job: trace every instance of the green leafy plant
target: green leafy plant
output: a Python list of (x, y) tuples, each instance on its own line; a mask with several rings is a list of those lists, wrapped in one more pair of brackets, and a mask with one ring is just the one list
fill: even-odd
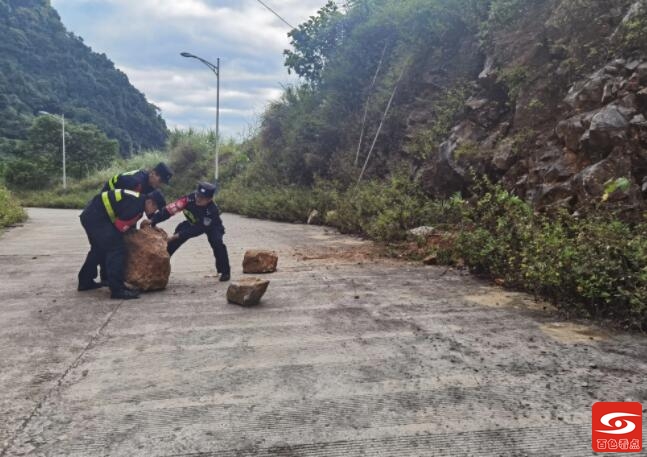
[(23, 221), (27, 218), (27, 214), (17, 202), (17, 201), (5, 187), (0, 186), (0, 228), (6, 227)]
[(519, 66), (505, 68), (499, 73), (498, 82), (504, 83), (507, 88), (509, 98), (512, 103), (516, 102), (522, 90), (522, 89), (528, 78), (528, 70), (524, 67), (520, 66)]
[(625, 191), (629, 189), (631, 185), (631, 181), (625, 177), (620, 177), (622, 178), (613, 179), (606, 182), (604, 186), (604, 193), (602, 197), (603, 202), (607, 201), (612, 194), (617, 191)]

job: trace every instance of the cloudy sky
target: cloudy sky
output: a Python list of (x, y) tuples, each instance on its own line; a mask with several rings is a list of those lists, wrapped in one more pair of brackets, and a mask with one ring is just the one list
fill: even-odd
[[(283, 65), (282, 51), (289, 47), (289, 27), (255, 0), (51, 0), (67, 29), (82, 37), (95, 52), (105, 53), (153, 103), (160, 107), (169, 127), (202, 129), (215, 127), (216, 97), (216, 77), (197, 60), (180, 57), (180, 52), (187, 51), (214, 63), (221, 57), (221, 131), (223, 135), (237, 137), (245, 134), (256, 121), (269, 101), (280, 96), (284, 85), (295, 81)], [(261, 0), (276, 11), (291, 25), (296, 26), (315, 13), (327, 0)]]

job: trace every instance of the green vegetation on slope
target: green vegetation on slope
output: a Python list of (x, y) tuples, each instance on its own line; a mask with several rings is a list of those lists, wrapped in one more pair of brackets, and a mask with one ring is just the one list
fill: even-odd
[[(167, 133), (166, 124), (155, 107), (146, 101), (145, 96), (130, 84), (125, 74), (115, 68), (113, 63), (104, 55), (95, 53), (78, 37), (66, 30), (48, 0), (0, 0), (0, 138), (21, 139), (25, 138), (33, 117), (41, 110), (53, 113), (64, 113), (71, 121), (96, 125), (111, 138), (119, 141), (121, 152), (127, 154), (141, 149), (163, 147)], [(0, 158), (3, 151), (0, 141)]]
[[(395, 101), (386, 119), (368, 167), (369, 175), (383, 177), (392, 170), (393, 156), (407, 153), (403, 147), (407, 114), (402, 107), (416, 100), (415, 83), (425, 78), (430, 66), (449, 72), (464, 72), (459, 68), (452, 68), (452, 58), (459, 53), (463, 37), (476, 34), (481, 20), (487, 16), (487, 2), (472, 0), (355, 0), (348, 3), (343, 12), (331, 1), (315, 16), (290, 33), (293, 49), (286, 52), (286, 67), (305, 79), (304, 84), (286, 90), (281, 100), (272, 104), (262, 117), (259, 153), (255, 160), (263, 163), (262, 169), (266, 180), (292, 185), (311, 185), (316, 177), (338, 180), (347, 186), (356, 180), (377, 131), (388, 101), (398, 84)], [(355, 166), (356, 150), (366, 111), (365, 141), (359, 151), (360, 167)], [(443, 124), (434, 130), (434, 139), (448, 135), (450, 125)], [(464, 84), (448, 81), (445, 92), (455, 94)], [(409, 159), (416, 161), (422, 154), (417, 149)]]

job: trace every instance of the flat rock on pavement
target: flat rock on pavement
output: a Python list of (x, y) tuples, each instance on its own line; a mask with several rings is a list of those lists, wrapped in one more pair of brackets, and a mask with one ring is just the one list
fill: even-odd
[(243, 260), (243, 272), (247, 274), (257, 274), (272, 273), (276, 272), (278, 261), (278, 256), (276, 252), (267, 250), (248, 250), (245, 254)]
[(243, 306), (257, 306), (265, 293), (268, 287), (270, 281), (257, 278), (244, 278), (233, 282), (229, 286), (227, 292), (227, 300), (231, 303), (237, 304)]

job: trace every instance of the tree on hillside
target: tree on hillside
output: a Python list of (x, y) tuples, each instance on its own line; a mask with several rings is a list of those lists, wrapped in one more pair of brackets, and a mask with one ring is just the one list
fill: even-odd
[[(331, 178), (350, 183), (356, 156), (364, 160), (374, 139), (378, 136), (370, 170), (371, 174), (384, 175), (390, 171), (389, 157), (402, 151), (404, 124), (408, 121), (401, 109), (419, 96), (412, 88), (432, 70), (451, 73), (452, 57), (460, 53), (466, 37), (475, 37), (483, 20), (487, 17), (489, 2), (480, 0), (348, 0), (342, 10), (333, 2), (329, 2), (312, 17), (290, 33), (292, 49), (285, 51), (285, 66), (304, 79), (296, 87), (288, 88), (280, 100), (270, 105), (262, 117), (261, 140), (266, 169), (275, 169), (274, 175), (289, 184), (310, 184), (316, 177)], [(394, 106), (388, 111), (381, 131), (379, 126), (392, 95)], [(358, 152), (359, 132), (365, 132), (367, 140)], [(402, 78), (399, 90), (395, 91), (396, 83)], [(439, 136), (442, 141), (448, 132), (443, 131)]]
[(343, 26), (342, 15), (334, 1), (329, 1), (326, 5), (319, 10), (317, 14), (288, 34), (291, 38), (291, 44), (295, 50), (284, 50), (285, 64), (289, 72), (293, 71), (298, 75), (304, 78), (310, 83), (315, 84), (320, 81), (321, 75), (327, 61), (339, 45), (343, 35)]
[[(10, 187), (20, 189), (30, 188), (34, 189), (45, 188), (59, 181), (62, 171), (62, 149), (61, 122), (51, 116), (40, 116), (35, 119), (27, 134), (27, 140), (20, 143), (15, 152), (17, 159), (8, 164), (5, 171), (5, 180)], [(105, 168), (118, 158), (119, 145), (116, 140), (111, 140), (94, 125), (66, 123), (66, 170), (69, 177), (78, 179), (84, 177), (97, 170)]]

